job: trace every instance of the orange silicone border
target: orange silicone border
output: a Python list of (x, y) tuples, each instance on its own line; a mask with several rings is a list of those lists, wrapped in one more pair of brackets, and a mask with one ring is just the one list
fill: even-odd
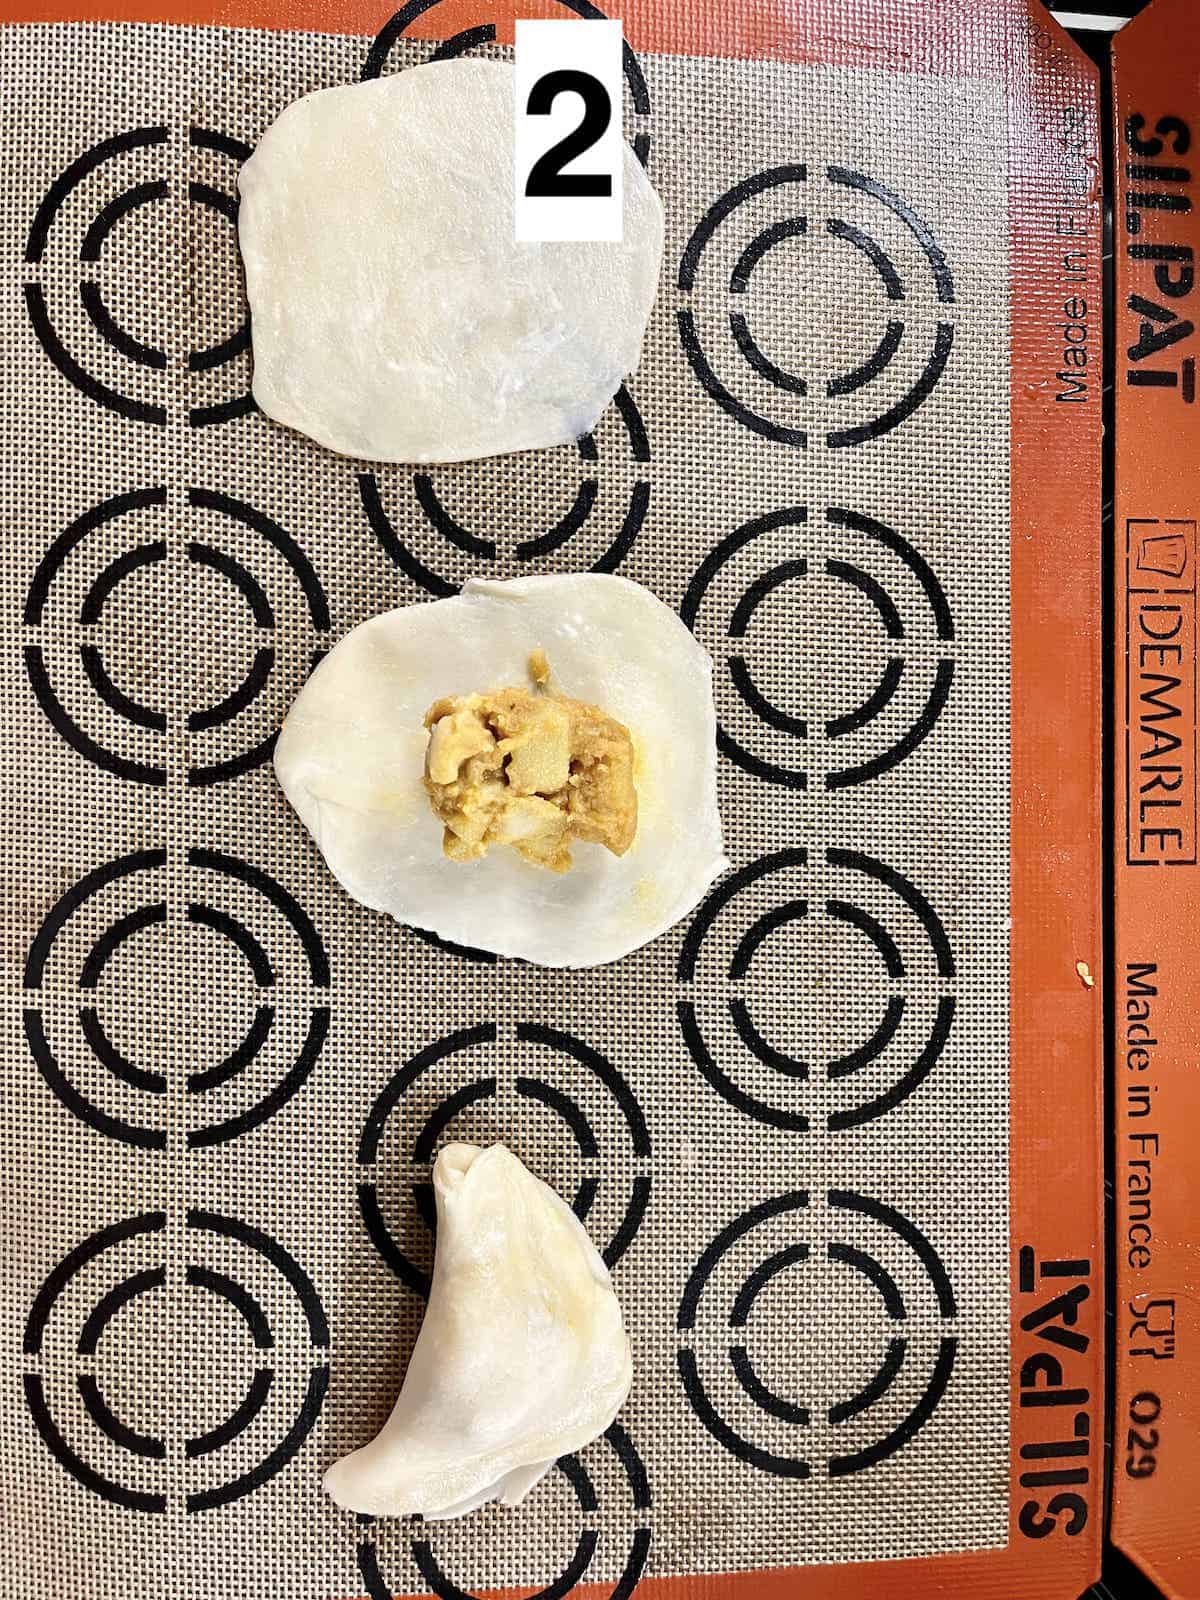
[[(1200, 1489), (1196, 1483), (1200, 1449), (1200, 1266), (1196, 1246), (1196, 1218), (1200, 1203), (1200, 1169), (1196, 1155), (1200, 1124), (1200, 967), (1195, 932), (1200, 924), (1200, 867), (1132, 866), (1126, 863), (1125, 519), (1200, 519), (1200, 402), (1183, 401), (1181, 363), (1200, 359), (1200, 279), (1182, 299), (1163, 294), (1155, 287), (1153, 263), (1131, 260), (1129, 244), (1185, 244), (1200, 257), (1200, 16), (1193, 0), (1156, 0), (1114, 40), (1115, 473), (1114, 650), (1115, 922), (1115, 1142), (1116, 1300), (1112, 1538), (1168, 1596), (1183, 1600), (1200, 1592)], [(1145, 1270), (1134, 1270), (1125, 1233), (1131, 1220), (1125, 1175), (1131, 1135), (1149, 1131), (1160, 1137), (1152, 1194), (1153, 1253)], [(1144, 1076), (1128, 1071), (1124, 1041), (1124, 964), (1157, 959), (1159, 996), (1153, 1008), (1153, 1066)], [(1132, 295), (1194, 325), (1191, 334), (1140, 365), (1178, 374), (1174, 388), (1130, 385), (1130, 347), (1138, 344), (1143, 327), (1163, 327)], [(1157, 1471), (1141, 1480), (1126, 1474), (1131, 1398), (1144, 1391), (1159, 1397)], [(1160, 116), (1182, 116), (1191, 130), (1191, 147), (1179, 155), (1165, 142), (1160, 164), (1125, 147), (1125, 120), (1136, 112), (1148, 120), (1141, 133), (1150, 138)], [(1132, 1335), (1132, 1309), (1153, 1300), (1174, 1302), (1174, 1356), (1170, 1360), (1133, 1355), (1152, 1341)], [(1131, 236), (1126, 199), (1131, 190), (1190, 197), (1190, 214), (1137, 206), (1138, 234)], [(1132, 1115), (1126, 1086), (1150, 1081), (1155, 1089), (1152, 1111), (1144, 1120)], [(1173, 730), (1195, 749), (1197, 732), (1194, 700)], [(1187, 170), (1184, 183), (1154, 177), (1156, 165)]]

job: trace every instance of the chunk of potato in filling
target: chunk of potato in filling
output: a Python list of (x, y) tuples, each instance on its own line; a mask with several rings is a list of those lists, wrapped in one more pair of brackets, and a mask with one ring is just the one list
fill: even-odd
[(493, 845), (509, 845), (537, 866), (561, 873), (572, 867), (571, 847), (575, 842), (599, 843), (618, 856), (629, 848), (637, 829), (637, 797), (633, 779), (634, 753), (629, 730), (595, 706), (548, 691), (549, 669), (543, 652), (536, 651), (528, 664), (535, 689), (512, 687), (437, 700), (423, 719), (430, 732), (424, 782), (433, 809), (443, 824), (443, 851), (448, 858), (465, 863), (482, 858)]

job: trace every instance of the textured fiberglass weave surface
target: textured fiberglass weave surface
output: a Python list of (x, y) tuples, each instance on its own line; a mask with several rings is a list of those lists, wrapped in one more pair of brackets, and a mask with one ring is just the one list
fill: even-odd
[[(186, 1577), (194, 1597), (324, 1597), (601, 1582), (626, 1595), (641, 1575), (916, 1555), (1003, 1543), (1007, 1442), (1008, 267), (1002, 86), (797, 66), (645, 57), (626, 114), (667, 207), (666, 260), (641, 370), (578, 448), (423, 472), (338, 459), (254, 412), (233, 221), (238, 163), (277, 111), (299, 93), (359, 75), (366, 40), (113, 25), (7, 29), (2, 36), (2, 259), (5, 350), (4, 805), (15, 862), (5, 910), (3, 1161), (11, 1222), (3, 1278), (1, 1450), (11, 1497), (4, 1593), (117, 1599)], [(638, 579), (679, 610), (715, 658), (722, 808), (732, 869), (691, 922), (611, 969), (563, 975), (440, 948), (353, 905), (336, 887), (271, 777), (270, 738), (319, 651), (376, 610), (453, 591), (467, 576), (595, 567)], [(322, 1498), (320, 1471), (383, 1420), (418, 1323), (430, 1264), (428, 1161), (446, 1137), (508, 1144), (575, 1205), (612, 1267), (634, 1347), (636, 1381), (616, 1431), (549, 1475), (523, 1508), (447, 1525), (358, 1525)], [(385, 70), (427, 58), (431, 47), (400, 41)]]

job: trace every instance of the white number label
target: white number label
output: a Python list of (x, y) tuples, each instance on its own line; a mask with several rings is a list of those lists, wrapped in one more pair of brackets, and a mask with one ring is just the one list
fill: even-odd
[(624, 142), (622, 128), (623, 47), (620, 21), (518, 21), (516, 22), (514, 183), (515, 236), (518, 241), (616, 241), (622, 238)]

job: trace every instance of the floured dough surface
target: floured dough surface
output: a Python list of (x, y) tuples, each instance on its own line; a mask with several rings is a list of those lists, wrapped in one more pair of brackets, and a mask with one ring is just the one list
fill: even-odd
[(420, 66), (375, 80), (318, 91), (287, 106), (241, 171), (239, 230), (252, 316), (255, 400), (268, 415), (347, 455), (390, 461), (425, 462), (464, 460), (567, 442), (590, 430), (626, 375), (636, 370), (663, 254), (663, 206), (632, 151), (625, 147), (623, 240), (618, 243), (515, 243), (513, 233), (513, 73), (508, 64), (466, 58)]

